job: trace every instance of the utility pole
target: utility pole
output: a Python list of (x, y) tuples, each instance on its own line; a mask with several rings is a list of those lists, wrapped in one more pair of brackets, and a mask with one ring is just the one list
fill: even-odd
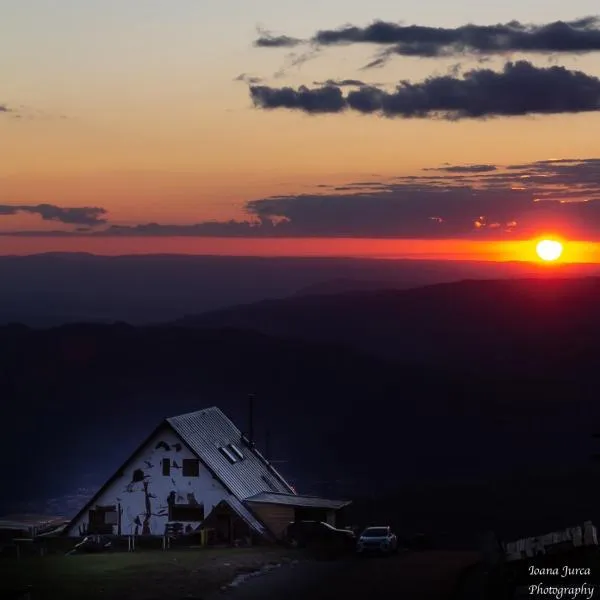
[(254, 446), (254, 403), (255, 395), (251, 393), (248, 396), (248, 409), (249, 413), (248, 434), (248, 439), (251, 445)]
[(271, 438), (270, 437), (270, 431), (268, 428), (265, 433), (265, 456), (266, 458), (270, 463), (271, 459), (271, 447), (270, 442)]

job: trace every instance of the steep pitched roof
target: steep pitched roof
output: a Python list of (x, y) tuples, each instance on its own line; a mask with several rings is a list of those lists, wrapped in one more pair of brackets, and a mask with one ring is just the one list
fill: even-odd
[[(240, 501), (264, 491), (270, 491), (288, 494), (295, 494), (294, 490), (268, 461), (255, 448), (250, 446), (240, 431), (218, 407), (213, 407), (169, 418), (166, 420), (185, 443), (227, 488)], [(241, 452), (243, 459), (228, 447), (230, 443)], [(232, 462), (226, 455), (231, 455), (236, 462)]]

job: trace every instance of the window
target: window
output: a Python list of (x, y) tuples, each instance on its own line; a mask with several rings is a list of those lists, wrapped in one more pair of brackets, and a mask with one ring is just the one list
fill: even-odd
[(198, 522), (204, 520), (204, 508), (203, 504), (172, 504), (169, 509), (169, 521), (185, 521)]
[(228, 446), (228, 447), (241, 461), (244, 457), (244, 456), (240, 449), (232, 443), (231, 442)]
[(237, 462), (237, 460), (233, 453), (225, 447), (220, 447), (219, 450), (228, 460), (231, 464), (233, 464)]
[(183, 459), (182, 471), (183, 477), (199, 477), (199, 459)]
[(169, 458), (163, 458), (162, 461), (162, 473), (165, 477), (170, 475), (170, 466), (171, 466)]
[(274, 484), (271, 479), (264, 475), (261, 476), (263, 480), (268, 486), (272, 491), (278, 491), (276, 486)]

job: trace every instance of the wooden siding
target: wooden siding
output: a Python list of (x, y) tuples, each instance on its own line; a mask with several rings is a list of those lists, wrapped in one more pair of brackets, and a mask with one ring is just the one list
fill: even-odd
[(287, 505), (282, 505), (259, 503), (247, 502), (252, 511), (268, 528), (279, 540), (282, 536), (285, 529), (295, 518), (294, 507)]

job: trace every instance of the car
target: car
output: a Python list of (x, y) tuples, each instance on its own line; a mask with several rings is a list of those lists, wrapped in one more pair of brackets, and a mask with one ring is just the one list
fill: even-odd
[(292, 522), (287, 526), (285, 533), (285, 539), (288, 544), (295, 547), (316, 547), (353, 548), (356, 543), (356, 536), (353, 531), (345, 529), (338, 529), (325, 522), (304, 520)]
[(360, 535), (357, 542), (356, 549), (359, 554), (364, 554), (368, 552), (392, 553), (398, 549), (398, 538), (392, 531), (390, 526), (372, 526), (366, 528)]

